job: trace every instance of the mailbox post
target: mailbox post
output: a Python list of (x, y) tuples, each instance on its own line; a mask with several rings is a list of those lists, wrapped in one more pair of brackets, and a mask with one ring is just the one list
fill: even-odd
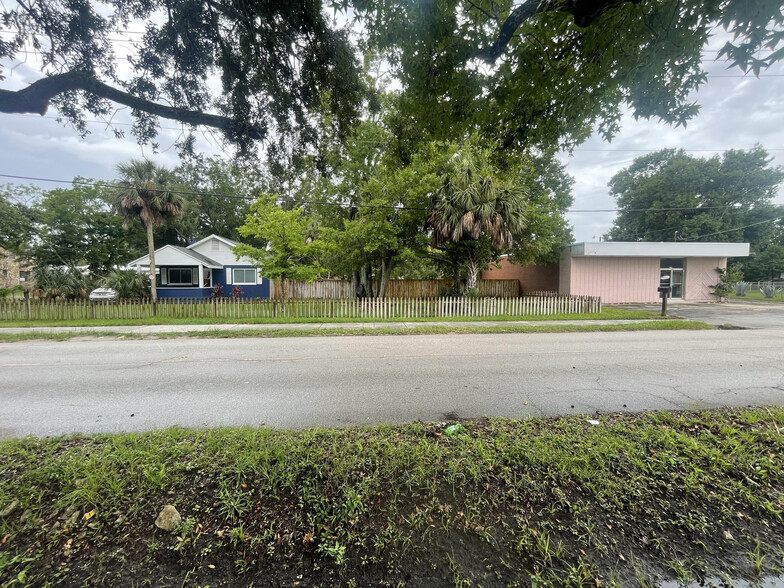
[(670, 283), (670, 275), (664, 275), (660, 277), (660, 284), (658, 290), (660, 296), (662, 300), (662, 305), (661, 316), (666, 317), (667, 315), (667, 303), (668, 297), (670, 293), (671, 288)]

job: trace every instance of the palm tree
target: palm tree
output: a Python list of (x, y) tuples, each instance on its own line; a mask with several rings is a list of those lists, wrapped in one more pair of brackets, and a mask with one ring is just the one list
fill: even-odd
[(172, 221), (182, 212), (183, 199), (180, 195), (172, 193), (169, 186), (172, 182), (171, 172), (147, 159), (137, 160), (132, 159), (128, 163), (118, 165), (117, 169), (122, 187), (116, 190), (113, 208), (123, 219), (123, 227), (128, 228), (138, 217), (146, 229), (150, 261), (151, 289), (151, 298), (153, 303), (157, 302), (157, 293), (155, 277), (154, 241), (153, 229)]
[(493, 259), (484, 259), (488, 254), (488, 247), (480, 246), (480, 242), (488, 242), (495, 251), (491, 256), (510, 250), (514, 244), (514, 237), (525, 228), (527, 221), (527, 192), (520, 183), (511, 183), (504, 180), (500, 171), (491, 164), (488, 151), (473, 148), (469, 145), (456, 155), (442, 185), (436, 194), (434, 207), (429, 217), (429, 223), (432, 229), (431, 240), (433, 246), (441, 249), (459, 243), (472, 246), (456, 248), (468, 273), (467, 288), (475, 288), (481, 265)]

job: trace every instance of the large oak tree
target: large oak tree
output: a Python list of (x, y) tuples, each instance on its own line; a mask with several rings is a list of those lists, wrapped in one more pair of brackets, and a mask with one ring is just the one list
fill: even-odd
[[(698, 112), (688, 94), (705, 81), (701, 52), (712, 30), (724, 27), (733, 39), (719, 56), (756, 73), (782, 57), (784, 15), (777, 0), (457, 0), (193, 0), (19, 0), (0, 11), (0, 23), (13, 34), (0, 39), (0, 57), (18, 57), (31, 48), (42, 53), (42, 77), (23, 90), (0, 89), (0, 113), (44, 113), (50, 105), (83, 131), (85, 113), (105, 114), (116, 105), (130, 106), (136, 118), (135, 132), (141, 141), (153, 141), (159, 117), (216, 128), (244, 149), (260, 138), (269, 140), (268, 153), (294, 150), (317, 139), (315, 118), (328, 113), (331, 123), (343, 129), (353, 120), (365, 96), (358, 60), (361, 52), (381, 59), (401, 85), (399, 114), (394, 129), (402, 155), (409, 143), (422, 137), (454, 140), (479, 130), (502, 147), (554, 145), (572, 147), (597, 130), (609, 137), (617, 131), (622, 106), (629, 105), (635, 114), (681, 124)], [(117, 32), (142, 21), (147, 21), (129, 76), (121, 73), (112, 44)], [(210, 82), (217, 75), (221, 88), (215, 92)]]
[(618, 204), (619, 212), (607, 237), (617, 241), (749, 241), (753, 248), (769, 240), (777, 228), (776, 220), (784, 215), (781, 208), (772, 202), (784, 177), (784, 169), (771, 166), (767, 152), (759, 146), (747, 151), (734, 149), (710, 158), (693, 157), (682, 150), (666, 149), (639, 157), (627, 168), (620, 171), (610, 181), (610, 190)]

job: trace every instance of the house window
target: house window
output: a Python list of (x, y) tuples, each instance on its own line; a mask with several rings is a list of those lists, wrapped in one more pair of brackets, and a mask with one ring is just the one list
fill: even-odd
[(29, 271), (20, 271), (19, 276), (19, 278), (20, 282), (24, 282), (29, 281), (31, 276), (31, 272)]
[(205, 268), (204, 270), (202, 287), (212, 287), (212, 270), (208, 268)]
[(233, 269), (233, 284), (242, 285), (252, 285), (256, 284), (256, 269)]
[(192, 285), (193, 272), (192, 268), (170, 268), (168, 271), (168, 283), (171, 285)]
[(684, 258), (662, 258), (660, 264), (660, 268), (677, 268), (684, 269)]

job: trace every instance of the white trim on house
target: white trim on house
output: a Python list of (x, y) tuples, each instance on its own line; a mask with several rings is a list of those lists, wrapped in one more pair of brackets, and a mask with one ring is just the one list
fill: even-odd
[[(230, 270), (231, 272), (232, 284), (237, 285), (256, 285), (258, 280), (258, 273), (257, 268), (231, 268)], [(236, 276), (236, 271), (240, 271), (244, 272), (249, 271), (253, 271), (253, 281), (237, 281)]]
[[(222, 265), (198, 252), (189, 250), (185, 248), (171, 245), (167, 245), (155, 251), (156, 261), (156, 266), (178, 266), (203, 265), (212, 269), (223, 269)], [(128, 265), (135, 266), (145, 266), (149, 267), (149, 253), (135, 260), (131, 261)]]
[[(166, 269), (168, 277), (167, 285), (174, 286), (192, 286), (194, 283), (194, 267), (177, 267), (175, 268), (168, 268)], [(172, 281), (172, 272), (183, 272), (185, 271), (189, 272), (190, 278), (186, 281)]]
[(239, 245), (239, 243), (229, 239), (213, 234), (202, 239), (187, 246), (188, 249), (192, 249), (212, 239), (216, 239), (232, 247)]
[(695, 242), (582, 242), (570, 245), (567, 249), (571, 257), (595, 256), (604, 257), (662, 257), (666, 258), (689, 257), (713, 257), (717, 258), (732, 257), (744, 257), (749, 255), (749, 243)]

